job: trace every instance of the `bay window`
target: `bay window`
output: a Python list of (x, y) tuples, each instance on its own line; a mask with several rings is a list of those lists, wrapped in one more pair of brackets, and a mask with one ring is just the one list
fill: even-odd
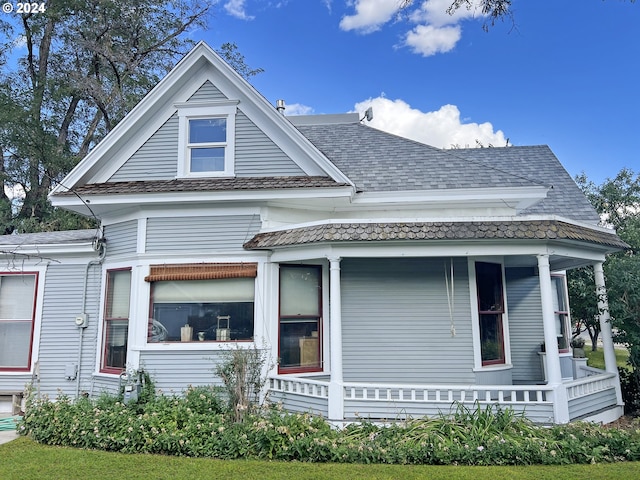
[(151, 343), (166, 342), (199, 342), (252, 341), (254, 334), (254, 311), (255, 279), (257, 272), (257, 263), (238, 263), (236, 264), (207, 264), (161, 265), (151, 266), (150, 274), (145, 280), (151, 283), (150, 310), (147, 341)]
[(279, 337), (279, 372), (319, 371), (322, 367), (321, 358), (321, 317), (322, 293), (321, 289), (322, 271), (320, 266), (298, 265), (280, 265)]
[(0, 273), (0, 370), (29, 370), (31, 366), (31, 357), (33, 337), (38, 274), (34, 272), (26, 272), (22, 273)]
[(502, 271), (502, 266), (495, 263), (477, 262), (475, 263), (479, 321), (480, 343), (482, 365), (491, 365), (502, 364), (506, 362), (503, 324), (504, 306)]
[(131, 279), (131, 268), (107, 270), (104, 316), (104, 346), (101, 370), (108, 373), (118, 373), (126, 368), (130, 303)]

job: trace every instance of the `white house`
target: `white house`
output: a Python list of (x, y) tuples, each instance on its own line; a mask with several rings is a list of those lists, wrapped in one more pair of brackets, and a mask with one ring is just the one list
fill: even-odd
[(190, 385), (218, 383), (212, 369), (221, 352), (230, 348), (266, 347), (275, 366), (269, 373), (269, 395), (290, 410), (311, 411), (338, 422), (357, 418), (390, 419), (445, 413), (460, 403), (501, 404), (542, 423), (563, 423), (578, 419), (611, 421), (622, 415), (622, 402), (606, 308), (601, 320), (607, 370), (596, 370), (573, 358), (569, 349), (570, 323), (564, 271), (592, 264), (598, 291), (606, 291), (601, 268), (607, 254), (626, 246), (612, 231), (599, 227), (597, 214), (547, 146), (442, 150), (370, 128), (357, 114), (286, 117), (217, 56), (206, 44), (198, 44), (51, 193), (52, 204), (100, 219), (97, 231), (58, 232), (0, 237), (0, 396), (18, 396), (28, 382), (41, 395), (117, 392), (124, 368), (145, 368), (161, 390), (178, 392)]

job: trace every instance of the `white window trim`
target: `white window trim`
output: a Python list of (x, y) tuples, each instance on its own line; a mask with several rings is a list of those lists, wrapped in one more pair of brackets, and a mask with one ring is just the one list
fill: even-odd
[[(188, 102), (173, 105), (178, 109), (179, 125), (178, 150), (177, 178), (189, 178), (232, 177), (235, 173), (235, 118), (238, 101), (211, 101), (207, 102)], [(189, 119), (209, 119), (211, 118), (222, 118), (226, 119), (227, 138), (225, 143), (209, 143), (189, 144)], [(190, 151), (195, 145), (204, 147), (211, 146), (225, 146), (224, 167), (223, 171), (199, 172), (190, 172)]]
[[(469, 288), (471, 303), (472, 335), (473, 339), (474, 359), (474, 371), (482, 371), (508, 369), (512, 367), (511, 350), (509, 333), (508, 304), (507, 298), (505, 269), (503, 260), (492, 257), (476, 257), (474, 258), (468, 258), (469, 284)], [(475, 266), (476, 262), (496, 263), (501, 265), (504, 312), (502, 319), (502, 325), (505, 354), (505, 362), (501, 364), (482, 365), (480, 337), (479, 316), (476, 277), (476, 271)]]

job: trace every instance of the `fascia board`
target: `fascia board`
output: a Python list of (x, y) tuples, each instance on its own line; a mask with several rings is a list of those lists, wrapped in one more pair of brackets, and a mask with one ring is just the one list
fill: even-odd
[[(130, 195), (121, 194), (117, 195), (84, 195), (83, 199), (89, 206), (98, 205), (126, 205), (131, 204), (135, 205), (152, 204), (170, 204), (195, 202), (199, 203), (229, 201), (239, 202), (244, 201), (267, 201), (277, 199), (310, 199), (351, 197), (353, 187), (347, 186), (330, 189), (297, 189), (275, 190), (208, 192), (173, 192), (149, 193)], [(59, 207), (84, 205), (83, 201), (74, 196), (56, 196), (51, 199), (53, 205)]]
[(453, 203), (460, 204), (466, 203), (472, 206), (477, 206), (478, 202), (482, 202), (486, 204), (495, 204), (501, 206), (508, 205), (514, 208), (523, 209), (547, 197), (548, 187), (541, 186), (525, 187), (485, 188), (465, 189), (451, 189), (431, 191), (418, 190), (410, 191), (378, 192), (366, 192), (358, 193), (352, 201), (352, 205), (367, 205), (410, 204), (417, 203), (425, 205), (449, 204)]

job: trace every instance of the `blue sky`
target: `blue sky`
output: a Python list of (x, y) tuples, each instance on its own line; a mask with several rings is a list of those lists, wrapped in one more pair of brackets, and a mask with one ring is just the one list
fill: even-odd
[(501, 22), (486, 32), (481, 28), (484, 20), (478, 13), (463, 11), (453, 19), (443, 14), (451, 0), (415, 0), (410, 7), (398, 13), (399, 0), (225, 0), (218, 2), (208, 31), (191, 32), (195, 40), (204, 40), (215, 48), (227, 41), (235, 42), (249, 65), (266, 70), (250, 81), (271, 103), (283, 98), (288, 106), (286, 114), (362, 112), (371, 104), (375, 116), (370, 125), (439, 147), (493, 145), (549, 145), (572, 176), (584, 171), (597, 185), (624, 167), (640, 172), (640, 160), (635, 143), (639, 127), (636, 118), (640, 109), (640, 40), (636, 34), (640, 19), (640, 3), (618, 0), (513, 0), (515, 23)]

